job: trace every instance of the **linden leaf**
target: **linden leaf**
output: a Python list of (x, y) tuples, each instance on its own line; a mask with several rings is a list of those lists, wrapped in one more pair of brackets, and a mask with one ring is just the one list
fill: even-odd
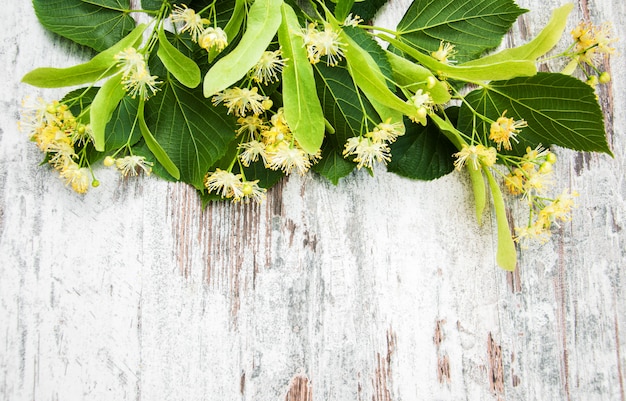
[(397, 29), (402, 40), (421, 52), (429, 55), (438, 49), (442, 41), (450, 43), (455, 46), (456, 54), (456, 60), (461, 63), (478, 57), (485, 51), (499, 45), (503, 37), (517, 18), (527, 10), (522, 9), (515, 4), (513, 0), (449, 0), (445, 2), (438, 0), (414, 0), (402, 19), (398, 24)]
[(90, 61), (74, 66), (66, 68), (54, 68), (50, 67), (38, 68), (29, 72), (22, 78), (22, 82), (35, 86), (45, 88), (53, 88), (85, 84), (90, 84), (111, 75), (120, 70), (115, 67), (116, 62), (113, 56), (127, 48), (136, 46), (141, 42), (142, 34), (146, 27), (146, 24), (140, 24), (129, 34), (114, 45), (93, 57)]
[(344, 66), (329, 67), (320, 63), (315, 66), (317, 87), (317, 96), (321, 102), (325, 117), (335, 130), (335, 134), (339, 143), (344, 144), (348, 138), (356, 136), (367, 131), (367, 127), (361, 127), (368, 117), (376, 122), (380, 122), (374, 109), (366, 97), (357, 91), (348, 71)]
[(229, 53), (214, 64), (204, 77), (204, 97), (210, 97), (225, 89), (245, 76), (248, 71), (257, 63), (275, 35), (281, 22), (281, 14), (280, 10), (283, 0), (257, 0), (249, 7), (246, 30), (238, 45)]
[(405, 122), (406, 130), (405, 134), (398, 137), (396, 141), (390, 145), (392, 158), (387, 167), (389, 171), (408, 178), (423, 180), (433, 180), (449, 173), (454, 169), (452, 154), (456, 152), (455, 146), (443, 135), (435, 124), (430, 122), (425, 126), (408, 122)]
[(558, 43), (561, 38), (567, 22), (567, 18), (573, 7), (573, 3), (569, 3), (553, 11), (550, 21), (534, 39), (527, 43), (517, 47), (506, 49), (494, 54), (464, 63), (465, 66), (478, 65), (486, 65), (509, 60), (529, 60), (533, 61), (547, 53)]
[(194, 61), (186, 56), (172, 44), (168, 40), (161, 25), (158, 31), (158, 35), (159, 45), (157, 54), (169, 72), (182, 84), (190, 88), (194, 88), (198, 86), (201, 80), (201, 74), (200, 69)]
[(352, 172), (356, 166), (355, 163), (345, 159), (342, 154), (343, 146), (339, 145), (335, 136), (327, 136), (322, 149), (322, 157), (320, 161), (313, 166), (313, 170), (326, 178), (335, 185), (337, 185), (340, 178), (346, 176)]
[(33, 5), (37, 16), (42, 25), (51, 31), (82, 45), (88, 46), (100, 52), (112, 46), (128, 34), (135, 26), (135, 21), (130, 15), (130, 0), (33, 0)]
[(160, 9), (163, 3), (167, 1), (168, 0), (141, 0), (141, 5), (144, 10), (151, 10), (156, 11)]
[[(160, 145), (180, 172), (180, 180), (188, 183), (199, 189), (203, 189), (203, 178), (206, 173), (224, 154), (235, 135), (236, 126), (234, 119), (221, 113), (205, 99), (200, 88), (192, 89), (186, 87), (174, 80), (165, 79), (160, 91), (145, 104), (145, 118), (148, 127)], [(157, 73), (164, 68), (156, 65), (151, 65), (151, 71)]]
[(337, 0), (337, 3), (335, 7), (334, 13), (337, 19), (341, 21), (345, 20), (353, 6), (355, 2), (355, 0)]
[(281, 8), (282, 22), (278, 30), (278, 36), (284, 57), (288, 60), (282, 71), (283, 99), (283, 105), (285, 118), (295, 138), (303, 149), (311, 154), (316, 154), (322, 145), (325, 129), (324, 118), (317, 94), (313, 69), (307, 57), (302, 37), (292, 34), (300, 29), (296, 14), (290, 6), (283, 4)]
[(475, 117), (473, 110), (494, 121), (506, 111), (506, 116), (516, 120), (523, 119), (529, 124), (517, 136), (519, 143), (512, 142), (512, 154), (523, 155), (527, 146), (535, 148), (539, 143), (546, 147), (552, 144), (576, 150), (587, 151), (596, 151), (611, 154), (606, 137), (603, 120), (603, 115), (593, 89), (585, 83), (573, 77), (557, 73), (540, 73), (535, 76), (518, 78), (505, 81), (493, 82), (483, 88), (469, 93), (461, 107), (458, 124), (459, 130), (470, 134), (474, 128), (482, 135), (488, 136), (490, 124)]
[(112, 77), (104, 83), (102, 87), (99, 89), (90, 106), (90, 122), (93, 133), (95, 149), (100, 152), (104, 151), (105, 137), (105, 133), (106, 127), (118, 105), (126, 93), (121, 82), (121, 76), (117, 75)]
[(487, 167), (483, 167), (483, 172), (485, 173), (492, 195), (493, 204), (496, 216), (498, 241), (496, 256), (496, 260), (499, 266), (505, 270), (510, 271), (514, 271), (517, 263), (517, 255), (515, 246), (506, 214), (505, 204), (503, 198), (500, 187)]

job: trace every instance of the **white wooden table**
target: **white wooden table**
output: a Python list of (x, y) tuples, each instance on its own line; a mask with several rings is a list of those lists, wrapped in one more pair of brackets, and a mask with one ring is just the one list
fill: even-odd
[[(45, 400), (287, 400), (291, 401), (532, 400), (626, 400), (626, 70), (625, 66), (626, 4), (623, 0), (578, 0), (567, 30), (584, 17), (597, 23), (613, 20), (620, 53), (608, 66), (614, 81), (601, 92), (613, 157), (558, 150), (557, 176), (561, 184), (581, 192), (572, 222), (563, 224), (551, 241), (522, 251), (517, 272), (509, 275), (495, 266), (495, 219), (476, 226), (469, 182), (465, 176), (455, 173), (433, 182), (413, 182), (377, 169), (375, 179), (362, 170), (342, 180), (336, 188), (315, 175), (290, 178), (271, 190), (264, 205), (211, 204), (204, 212), (193, 188), (152, 178), (121, 180), (113, 170), (98, 169), (101, 186), (82, 197), (71, 192), (45, 167), (36, 167), (42, 155), (16, 127), (21, 99), (28, 95), (54, 99), (65, 91), (41, 91), (18, 82), (26, 72), (37, 66), (69, 66), (90, 56), (88, 52), (45, 31), (37, 22), (29, 0), (4, 2), (2, 9), (0, 111), (0, 399), (6, 401)], [(532, 9), (515, 24), (507, 43), (520, 44), (539, 31), (562, 0), (520, 0), (520, 6)], [(378, 22), (393, 26), (408, 5), (408, 0), (391, 0)], [(524, 205), (509, 210), (515, 216)]]

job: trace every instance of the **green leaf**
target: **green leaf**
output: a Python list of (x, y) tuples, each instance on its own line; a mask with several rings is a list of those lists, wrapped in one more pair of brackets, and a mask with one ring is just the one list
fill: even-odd
[[(124, 96), (117, 107), (114, 111), (105, 129), (105, 142), (104, 151), (106, 152), (119, 149), (127, 144), (132, 146), (141, 139), (141, 133), (137, 126), (137, 117), (138, 99), (133, 99), (128, 96)], [(80, 121), (85, 124), (89, 123), (90, 113), (83, 113), (92, 103), (100, 88), (82, 88), (69, 92), (61, 101), (71, 106), (70, 109), (74, 116), (79, 116)]]
[(392, 67), (387, 56), (387, 51), (382, 48), (379, 44), (369, 33), (362, 29), (354, 27), (347, 26), (342, 28), (343, 32), (348, 35), (360, 48), (368, 54), (378, 67), (385, 78), (387, 85), (390, 90), (395, 90), (395, 86), (393, 82), (393, 76), (394, 78)]
[[(146, 123), (157, 141), (180, 171), (180, 180), (188, 183), (199, 189), (203, 188), (203, 178), (206, 173), (225, 153), (229, 144), (235, 136), (236, 124), (232, 117), (220, 114), (203, 96), (201, 88), (191, 89), (186, 87), (173, 80), (164, 79), (161, 90), (146, 103)], [(151, 71), (159, 72), (159, 65), (151, 65)]]
[(166, 2), (168, 0), (141, 0), (141, 5), (144, 10), (148, 10), (157, 11), (161, 8), (162, 4)]
[(506, 110), (506, 116), (516, 120), (523, 119), (529, 124), (516, 136), (520, 143), (513, 143), (513, 154), (523, 155), (527, 146), (536, 147), (539, 143), (546, 147), (552, 144), (576, 150), (587, 151), (597, 151), (611, 154), (606, 138), (601, 110), (596, 98), (593, 88), (577, 79), (569, 76), (556, 73), (540, 73), (535, 76), (526, 78), (518, 78), (501, 82), (493, 82), (489, 85), (468, 94), (461, 108), (458, 126), (461, 131), (470, 134), (474, 125), (480, 134), (488, 136), (490, 126), (490, 122), (477, 119), (470, 108), (486, 117), (491, 121), (495, 121)]
[(456, 148), (441, 132), (435, 124), (431, 121), (425, 126), (407, 122), (405, 135), (401, 136), (390, 146), (392, 158), (387, 167), (389, 171), (408, 178), (423, 180), (432, 180), (450, 173), (454, 168), (452, 154), (456, 152)]
[(162, 25), (158, 30), (158, 35), (159, 45), (157, 54), (160, 59), (169, 72), (182, 84), (190, 88), (194, 88), (198, 86), (201, 80), (201, 73), (197, 64), (192, 60), (186, 56), (170, 43), (166, 37)]
[(135, 22), (129, 13), (130, 9), (130, 0), (33, 0), (33, 4), (37, 17), (44, 27), (56, 33), (82, 45), (88, 46), (100, 52), (110, 47), (127, 35), (135, 26)]
[(355, 2), (355, 0), (337, 0), (337, 4), (335, 8), (334, 13), (337, 19), (341, 21), (344, 21), (350, 12)]
[(157, 160), (174, 179), (179, 180), (180, 178), (180, 172), (167, 153), (154, 137), (147, 125), (145, 121), (144, 112), (145, 103), (143, 98), (140, 98), (137, 116), (140, 130), (147, 146)]
[(357, 44), (352, 38), (342, 31), (340, 34), (341, 41), (346, 44), (346, 50), (345, 54), (349, 70), (358, 87), (363, 91), (373, 104), (378, 103), (409, 116), (417, 114), (417, 109), (411, 105), (399, 98), (388, 88), (385, 77), (380, 68), (371, 55)]
[(97, 93), (90, 107), (90, 122), (94, 137), (94, 145), (97, 151), (104, 152), (105, 136), (106, 127), (111, 118), (114, 111), (126, 93), (121, 83), (121, 75), (113, 77), (106, 81)]
[(508, 79), (521, 76), (531, 76), (535, 74), (537, 70), (534, 61), (524, 60), (511, 60), (495, 62), (491, 64), (480, 65), (452, 65), (442, 63), (430, 56), (425, 54), (403, 42), (385, 35), (380, 35), (381, 39), (385, 40), (407, 55), (413, 58), (426, 67), (439, 74), (451, 78), (466, 81), (484, 81)]
[(259, 180), (258, 185), (263, 188), (268, 189), (278, 183), (285, 175), (281, 170), (276, 171), (266, 168), (262, 160), (258, 160), (257, 162), (251, 163), (249, 167), (244, 167), (243, 171), (245, 175), (247, 181)]
[(567, 18), (573, 7), (573, 3), (568, 3), (563, 6), (553, 11), (550, 21), (543, 29), (533, 40), (526, 44), (518, 47), (506, 49), (497, 53), (478, 59), (467, 62), (463, 66), (483, 65), (487, 65), (505, 61), (516, 60), (527, 60), (534, 61), (548, 52), (558, 43), (561, 38), (567, 22)]
[(321, 63), (315, 65), (316, 77), (317, 97), (320, 99), (325, 117), (334, 129), (338, 142), (342, 144), (349, 138), (365, 133), (367, 129), (362, 126), (368, 117), (372, 120), (370, 124), (379, 122), (376, 111), (365, 96), (358, 92), (346, 67), (340, 65), (333, 67), (329, 67)]
[(239, 33), (245, 14), (245, 8), (246, 0), (236, 0), (235, 5), (233, 9), (232, 14), (229, 20), (224, 29), (224, 33), (225, 32), (229, 41), (233, 38)]
[(28, 73), (22, 78), (22, 82), (35, 86), (43, 88), (54, 88), (92, 83), (111, 75), (119, 70), (115, 66), (116, 62), (114, 56), (121, 51), (129, 47), (133, 47), (139, 44), (146, 26), (144, 23), (136, 27), (132, 32), (111, 47), (94, 57), (89, 62), (66, 68), (54, 68), (46, 67), (36, 69)]
[(308, 60), (302, 37), (292, 33), (301, 30), (296, 15), (290, 6), (283, 4), (281, 8), (282, 22), (278, 30), (279, 42), (281, 46), (284, 58), (288, 60), (282, 71), (283, 99), (283, 105), (285, 117), (291, 131), (301, 147), (310, 154), (316, 154), (323, 142), (325, 127), (322, 109), (317, 94), (312, 66)]
[(472, 165), (468, 164), (467, 163), (466, 168), (471, 180), (474, 197), (475, 205), (475, 212), (478, 224), (481, 225), (482, 223), (482, 219), (486, 204), (486, 189), (483, 175), (481, 169), (474, 169)]
[(357, 2), (353, 5), (352, 10), (353, 15), (359, 15), (363, 20), (368, 21), (373, 19), (380, 8), (387, 3), (387, 0), (366, 0)]
[[(446, 84), (436, 79), (430, 70), (418, 64), (412, 62), (391, 52), (387, 52), (386, 54), (392, 68), (395, 81), (399, 86), (402, 86), (412, 92), (416, 92), (421, 89), (425, 92), (429, 92), (434, 103), (437, 104), (443, 104), (449, 101), (451, 97), (448, 88)], [(431, 87), (428, 82), (429, 79), (436, 84)]]
[(511, 0), (448, 0), (444, 2), (440, 0), (414, 0), (404, 16), (397, 26), (397, 30), (404, 41), (425, 54), (429, 54), (438, 49), (442, 41), (450, 43), (455, 46), (456, 54), (456, 60), (461, 63), (479, 57), (484, 51), (498, 46), (504, 36), (518, 16), (527, 11), (520, 8)]
[(487, 167), (483, 167), (492, 195), (493, 203), (496, 215), (497, 227), (498, 243), (496, 256), (496, 260), (499, 266), (505, 270), (510, 271), (514, 271), (517, 263), (517, 255), (515, 245), (511, 233), (506, 214), (505, 205), (500, 188)]
[(313, 170), (326, 178), (335, 185), (337, 185), (340, 178), (346, 176), (352, 172), (356, 166), (356, 164), (345, 159), (342, 154), (343, 148), (338, 142), (338, 138), (334, 136), (327, 136), (322, 147), (322, 157), (320, 161), (313, 166)]
[(128, 143), (131, 146), (137, 143), (141, 138), (141, 132), (137, 124), (137, 120), (139, 99), (133, 99), (128, 96), (124, 96), (113, 113), (106, 127), (105, 134), (105, 140), (104, 151), (114, 151), (124, 146)]
[(248, 71), (256, 64), (274, 37), (281, 22), (281, 5), (284, 0), (256, 0), (249, 9), (246, 31), (236, 48), (215, 63), (204, 77), (204, 97), (210, 97), (225, 89), (245, 76)]

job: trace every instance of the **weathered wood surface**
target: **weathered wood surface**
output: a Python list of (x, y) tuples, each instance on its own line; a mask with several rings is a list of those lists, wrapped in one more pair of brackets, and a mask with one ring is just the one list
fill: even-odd
[[(516, 274), (506, 274), (494, 265), (494, 220), (479, 228), (474, 222), (469, 182), (458, 173), (433, 182), (412, 182), (378, 170), (373, 180), (364, 171), (347, 177), (336, 188), (314, 175), (290, 178), (271, 191), (264, 205), (211, 204), (204, 213), (192, 188), (155, 179), (122, 180), (111, 170), (98, 170), (101, 187), (80, 198), (44, 168), (36, 167), (41, 155), (16, 128), (20, 100), (27, 95), (60, 96), (63, 91), (40, 91), (18, 83), (22, 75), (36, 66), (67, 66), (89, 56), (87, 52), (41, 29), (27, 0), (3, 3), (3, 29), (0, 51), (5, 80), (0, 87), (0, 323), (0, 399), (5, 400), (339, 400), (625, 400), (626, 340), (626, 204), (626, 138), (624, 41), (617, 43), (621, 53), (607, 66), (615, 79), (602, 93), (610, 142), (616, 158), (558, 150), (558, 182), (581, 192), (572, 223), (563, 224), (550, 243), (523, 251)], [(626, 39), (626, 6), (623, 0), (578, 0), (570, 27), (583, 17), (598, 22), (613, 20), (616, 35)], [(522, 0), (519, 5), (533, 10), (515, 25), (508, 42), (518, 44), (539, 31), (561, 0)], [(408, 6), (408, 0), (392, 0), (378, 22), (391, 26)]]

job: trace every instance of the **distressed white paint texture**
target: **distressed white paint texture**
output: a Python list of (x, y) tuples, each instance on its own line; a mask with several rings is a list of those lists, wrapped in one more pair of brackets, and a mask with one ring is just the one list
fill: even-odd
[[(28, 1), (3, 3), (0, 51), (4, 79), (0, 93), (0, 400), (383, 400), (625, 400), (626, 355), (625, 252), (626, 146), (624, 41), (617, 43), (619, 53), (607, 67), (615, 79), (601, 91), (613, 157), (558, 150), (557, 182), (581, 193), (572, 222), (563, 224), (548, 244), (532, 246), (521, 253), (518, 272), (510, 275), (496, 268), (493, 218), (479, 228), (474, 220), (468, 179), (456, 173), (432, 182), (414, 182), (377, 170), (373, 179), (364, 172), (353, 173), (334, 187), (317, 176), (291, 177), (270, 192), (264, 205), (212, 204), (204, 212), (192, 188), (151, 178), (122, 180), (111, 170), (98, 169), (101, 186), (82, 197), (70, 192), (46, 167), (36, 167), (42, 156), (16, 128), (21, 98), (40, 95), (51, 100), (65, 91), (42, 91), (19, 83), (21, 76), (36, 66), (68, 66), (90, 57), (90, 53), (41, 29)], [(578, 0), (568, 30), (581, 18), (614, 21), (615, 35), (626, 39), (624, 1)], [(533, 10), (516, 23), (506, 43), (519, 45), (540, 30), (561, 0), (523, 1), (519, 5)], [(392, 0), (379, 18), (380, 25), (393, 26), (408, 6), (408, 0)], [(509, 212), (520, 217), (524, 208), (513, 206)]]

